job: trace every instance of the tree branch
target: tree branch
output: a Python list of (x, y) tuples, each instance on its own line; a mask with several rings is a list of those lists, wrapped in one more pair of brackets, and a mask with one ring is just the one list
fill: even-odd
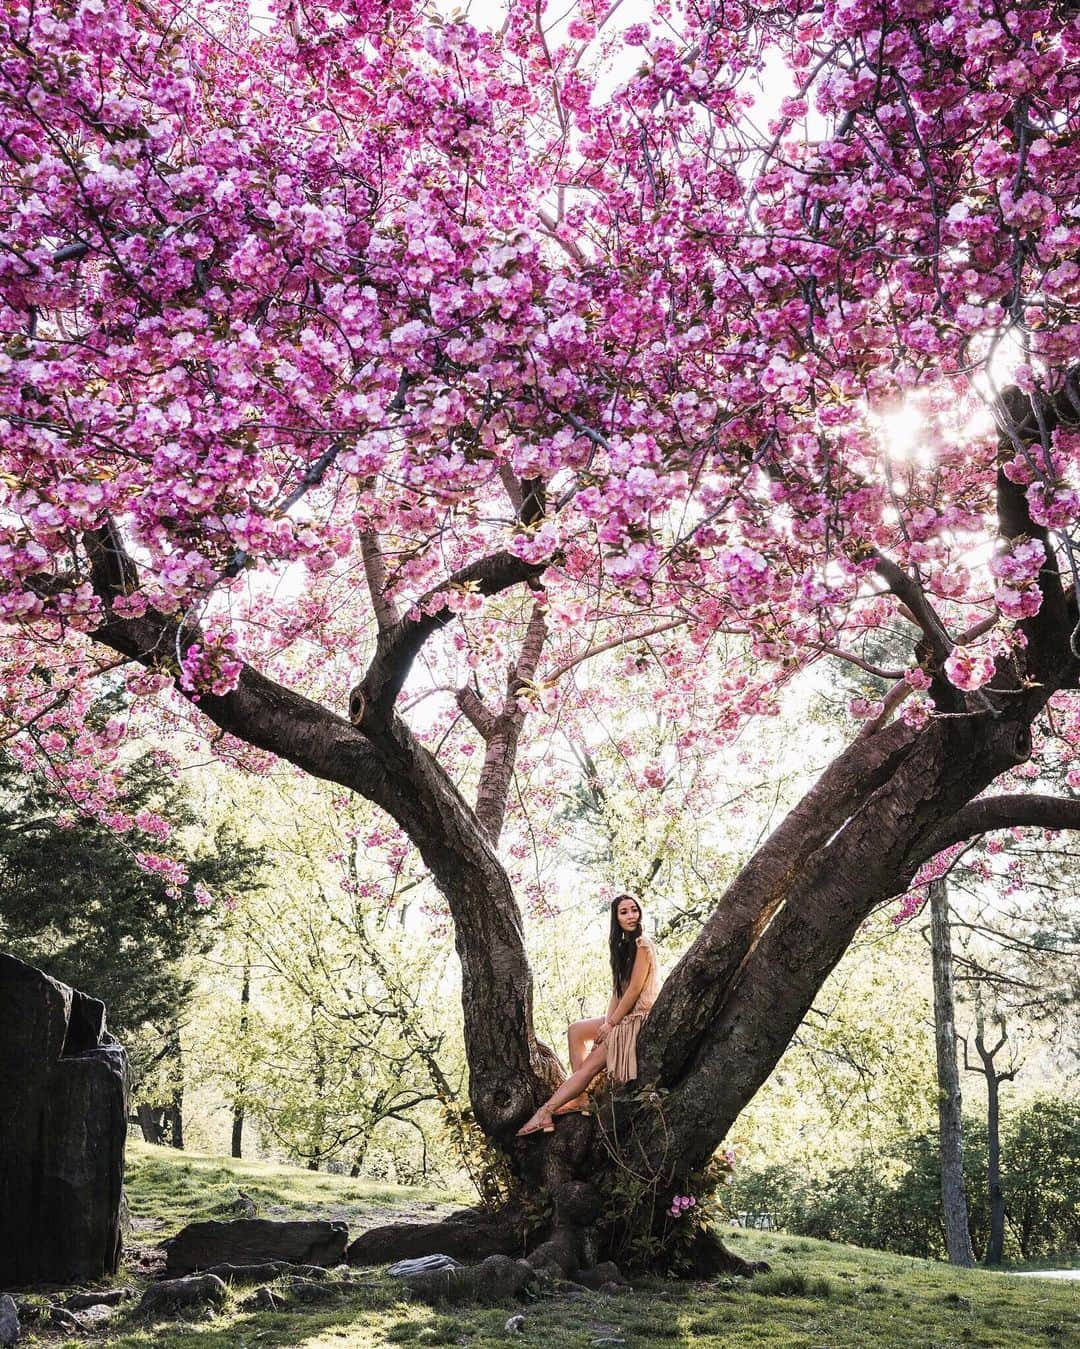
[(369, 530), (360, 533), (361, 554), (373, 609), (379, 630), (384, 631), (394, 626), (400, 620), (395, 606), (386, 593), (386, 575), (385, 562), (378, 536)]
[[(1002, 429), (999, 444), (999, 465), (996, 484), (996, 507), (1000, 535), (1007, 540), (1027, 536), (1043, 542), (1047, 558), (1040, 570), (1038, 583), (1043, 599), (1038, 613), (1017, 624), (1027, 639), (1026, 662), (1034, 678), (1061, 686), (1063, 657), (1071, 657), (1068, 645), (1070, 632), (1076, 625), (1076, 600), (1067, 596), (1062, 584), (1049, 531), (1032, 520), (1025, 488), (1011, 481), (1003, 471), (1003, 462), (1014, 457), (1018, 449), (1030, 458), (1026, 448), (1031, 445), (1042, 446), (1044, 433), (1048, 438), (1061, 419), (1058, 399), (1045, 399), (1037, 415), (1028, 396), (1017, 388), (1011, 387), (998, 396), (996, 409), (998, 422)], [(1071, 677), (1075, 685), (1075, 668)]]
[(1065, 798), (1034, 794), (1005, 794), (973, 801), (961, 808), (927, 843), (933, 854), (971, 837), (998, 830), (1016, 827), (1032, 827), (1050, 829), (1080, 829), (1080, 798)]
[(532, 684), (547, 632), (545, 609), (539, 602), (534, 604), (525, 636), (517, 660), (508, 673), (505, 698), (500, 714), (492, 720), (476, 798), (476, 816), (490, 840), (497, 841), (503, 826), (520, 735), (529, 706), (522, 696)]
[(685, 619), (676, 619), (662, 622), (637, 632), (618, 636), (592, 646), (545, 675), (544, 682), (550, 686), (555, 684), (573, 668), (591, 658), (623, 645), (681, 627), (685, 626)]
[(460, 710), (485, 742), (489, 740), (493, 734), (496, 721), (495, 715), (488, 709), (479, 695), (474, 689), (466, 685), (456, 691), (455, 699)]
[(536, 580), (548, 563), (530, 563), (506, 551), (500, 551), (462, 568), (425, 594), (416, 604), (417, 617), (400, 619), (379, 636), (376, 652), (361, 682), (352, 692), (349, 716), (355, 725), (362, 725), (366, 717), (385, 719), (407, 677), (412, 664), (428, 637), (453, 619), (455, 613), (446, 602), (430, 613), (426, 609), (437, 597), (453, 588), (470, 588), (485, 596), (497, 594), (516, 584)]
[(894, 560), (878, 552), (875, 556), (875, 570), (885, 582), (890, 592), (900, 599), (924, 635), (936, 664), (942, 665), (952, 649), (953, 643), (939, 617), (927, 598), (920, 584), (903, 570)]

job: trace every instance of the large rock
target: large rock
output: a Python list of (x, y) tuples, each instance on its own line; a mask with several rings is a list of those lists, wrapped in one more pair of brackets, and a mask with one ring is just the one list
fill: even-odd
[(497, 1304), (518, 1296), (539, 1280), (540, 1274), (528, 1262), (497, 1254), (489, 1256), (478, 1264), (467, 1266), (453, 1264), (405, 1275), (402, 1280), (412, 1293), (422, 1300), (434, 1303), (460, 1303)]
[(239, 1219), (230, 1221), (207, 1221), (190, 1224), (173, 1238), (163, 1244), (166, 1251), (165, 1278), (171, 1278), (224, 1264), (243, 1265), (280, 1261), (296, 1264), (331, 1266), (343, 1262), (348, 1233), (345, 1223), (326, 1221), (275, 1221), (259, 1219)]
[(21, 1335), (21, 1328), (16, 1304), (9, 1294), (0, 1295), (0, 1345), (9, 1346), (17, 1343)]
[(41, 1282), (64, 1283), (95, 1279), (116, 1272), (121, 1252), (120, 1222), (128, 1098), (128, 1072), (125, 1052), (106, 1031), (104, 1005), (7, 954), (0, 955), (0, 1286), (19, 1287)]
[(214, 1275), (205, 1275), (198, 1277), (172, 1279), (152, 1285), (146, 1290), (135, 1311), (135, 1316), (150, 1319), (160, 1319), (172, 1316), (183, 1310), (211, 1307), (220, 1309), (227, 1297), (226, 1284)]
[(457, 1210), (442, 1221), (429, 1223), (397, 1223), (378, 1226), (360, 1234), (347, 1249), (347, 1261), (353, 1265), (376, 1265), (404, 1259), (444, 1254), (461, 1261), (473, 1261), (495, 1254), (519, 1255), (523, 1248), (524, 1217), (516, 1210), (508, 1208), (495, 1212), (479, 1209)]

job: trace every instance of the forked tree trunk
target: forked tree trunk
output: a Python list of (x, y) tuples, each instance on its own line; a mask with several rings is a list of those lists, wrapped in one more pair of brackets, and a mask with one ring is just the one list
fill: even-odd
[(1000, 1115), (1000, 1084), (1014, 1078), (1017, 1070), (1015, 1064), (1006, 1070), (999, 1070), (995, 1060), (1007, 1041), (1007, 1033), (1003, 1024), (998, 1042), (991, 1048), (987, 1047), (985, 1036), (985, 1016), (981, 1002), (977, 1002), (975, 1047), (979, 1057), (978, 1065), (968, 1065), (971, 1071), (978, 1073), (985, 1079), (987, 1094), (987, 1185), (989, 1205), (989, 1231), (984, 1264), (993, 1266), (1001, 1264), (1004, 1256), (1005, 1200), (1001, 1180)]
[[(1047, 545), (1040, 612), (1018, 624), (1024, 643), (998, 665), (993, 683), (973, 696), (959, 693), (940, 674), (952, 644), (917, 580), (883, 557), (876, 565), (882, 579), (923, 631), (915, 654), (932, 672), (931, 694), (943, 716), (916, 730), (901, 722), (867, 726), (746, 864), (664, 986), (640, 1040), (638, 1083), (592, 1121), (568, 1118), (551, 1137), (514, 1139), (514, 1129), (549, 1095), (559, 1072), (554, 1055), (536, 1040), (532, 1022), (532, 977), (512, 886), (495, 850), (516, 743), (518, 680), (531, 677), (545, 633), (535, 613), (523, 655), (510, 672), (502, 711), (490, 711), (472, 691), (459, 694), (459, 704), (488, 746), (475, 810), (395, 711), (396, 697), (425, 638), (454, 617), (433, 599), (402, 620), (379, 590), (377, 548), (369, 539), (365, 559), (379, 631), (376, 653), (351, 702), (349, 722), (245, 666), (233, 692), (202, 695), (198, 707), (221, 729), (363, 796), (386, 811), (413, 841), (451, 910), (462, 971), (462, 999), (470, 1094), (475, 1120), (522, 1189), (547, 1192), (552, 1216), (531, 1259), (572, 1273), (623, 1245), (629, 1226), (654, 1241), (663, 1235), (666, 1203), (698, 1173), (767, 1077), (860, 925), (876, 906), (905, 890), (921, 865), (944, 847), (983, 831), (1019, 823), (1057, 824), (1069, 803), (1011, 796), (971, 805), (991, 781), (1030, 755), (1032, 723), (1056, 689), (1077, 687), (1078, 664), (1068, 642), (1078, 617), (1074, 598), (1062, 586), (1047, 533), (1031, 521), (1023, 491), (999, 473), (997, 506), (1002, 537), (1037, 537)], [(96, 639), (145, 663), (199, 638), (151, 608), (139, 619), (117, 616), (111, 601), (130, 588), (135, 567), (111, 525), (85, 536), (92, 580), (107, 613)], [(503, 552), (468, 566), (442, 584), (476, 586), (485, 595), (535, 580), (538, 569)], [(1034, 442), (1055, 419), (1052, 405), (1033, 410), (1014, 390), (1002, 400), (1004, 458), (1013, 458), (1017, 436)], [(725, 1258), (716, 1238), (703, 1234), (683, 1266), (700, 1270)], [(635, 1201), (612, 1219), (611, 1199), (632, 1173)], [(507, 1215), (506, 1241), (520, 1250), (521, 1228)]]
[(940, 877), (930, 885), (931, 943), (934, 994), (935, 1030), (938, 1088), (939, 1136), (942, 1201), (947, 1253), (950, 1263), (968, 1267), (974, 1264), (963, 1169), (963, 1139), (962, 1106), (955, 1023), (955, 1003), (947, 881)]

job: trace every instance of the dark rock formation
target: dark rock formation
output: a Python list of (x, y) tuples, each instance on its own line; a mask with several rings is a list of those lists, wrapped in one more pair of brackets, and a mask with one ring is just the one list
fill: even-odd
[(226, 1284), (214, 1275), (204, 1275), (199, 1277), (174, 1279), (154, 1284), (146, 1290), (136, 1310), (135, 1316), (149, 1320), (167, 1318), (181, 1311), (194, 1308), (219, 1307), (225, 1302), (227, 1295)]
[(133, 1296), (133, 1290), (126, 1288), (119, 1289), (83, 1292), (72, 1294), (65, 1299), (63, 1305), (67, 1310), (75, 1312), (84, 1311), (92, 1307), (101, 1306), (115, 1307)]
[(190, 1224), (163, 1245), (166, 1252), (165, 1278), (170, 1278), (223, 1264), (242, 1265), (282, 1261), (292, 1264), (331, 1266), (343, 1262), (348, 1234), (346, 1225), (340, 1222), (320, 1221), (277, 1222), (263, 1219), (240, 1219), (231, 1221), (207, 1221)]
[(7, 1346), (16, 1344), (21, 1335), (21, 1329), (17, 1305), (9, 1295), (5, 1294), (0, 1297), (0, 1345)]
[(284, 1261), (272, 1261), (258, 1264), (239, 1265), (224, 1263), (208, 1267), (202, 1272), (216, 1275), (227, 1284), (238, 1285), (263, 1284), (268, 1283), (284, 1275), (293, 1275), (311, 1280), (325, 1279), (329, 1273), (326, 1267), (307, 1265), (297, 1265)]
[(351, 1265), (373, 1265), (436, 1254), (445, 1254), (461, 1261), (473, 1261), (495, 1254), (520, 1255), (524, 1248), (522, 1215), (515, 1210), (507, 1209), (492, 1212), (482, 1209), (466, 1209), (452, 1213), (443, 1221), (431, 1223), (401, 1223), (384, 1225), (360, 1234), (348, 1247), (347, 1258)]
[(105, 1005), (0, 952), (0, 1286), (19, 1287), (41, 1282), (66, 1283), (100, 1278), (117, 1270), (121, 1247), (120, 1215), (124, 1169), (128, 1085), (126, 1053), (105, 1030)]

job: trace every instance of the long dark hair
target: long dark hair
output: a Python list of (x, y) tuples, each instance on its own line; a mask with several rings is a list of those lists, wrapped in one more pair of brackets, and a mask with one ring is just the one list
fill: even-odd
[[(614, 992), (617, 997), (622, 995), (629, 983), (637, 951), (636, 940), (642, 936), (641, 916), (642, 910), (640, 902), (635, 895), (624, 893), (616, 896), (610, 905), (610, 932), (609, 939), (610, 959)], [(625, 932), (619, 924), (617, 913), (620, 903), (627, 899), (632, 900), (638, 907), (638, 923), (633, 931)]]

